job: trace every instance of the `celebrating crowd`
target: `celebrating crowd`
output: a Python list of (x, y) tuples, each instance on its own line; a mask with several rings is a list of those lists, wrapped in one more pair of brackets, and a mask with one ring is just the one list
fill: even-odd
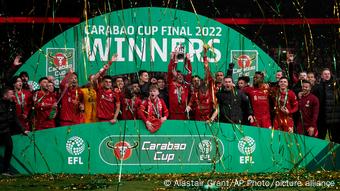
[[(96, 74), (89, 76), (87, 85), (79, 87), (77, 74), (71, 69), (66, 75), (59, 85), (59, 89), (55, 88), (53, 76), (43, 77), (39, 80), (40, 89), (33, 91), (32, 86), (27, 83), (29, 78), (27, 72), (21, 72), (20, 75), (12, 77), (12, 87), (6, 87), (2, 89), (0, 103), (0, 144), (5, 146), (5, 152), (3, 164), (4, 175), (9, 175), (9, 164), (13, 147), (11, 135), (21, 133), (25, 135), (32, 131), (84, 123), (104, 122), (117, 123), (118, 120), (142, 120), (148, 130), (152, 133), (157, 131), (165, 120), (189, 120), (204, 121), (210, 124), (219, 122), (249, 125), (300, 134), (325, 139), (328, 132), (331, 141), (339, 143), (340, 111), (339, 95), (340, 91), (338, 83), (332, 76), (330, 69), (326, 68), (321, 71), (321, 78), (317, 80), (314, 73), (301, 71), (297, 77), (291, 72), (280, 71), (276, 73), (276, 82), (264, 83), (264, 72), (255, 72), (252, 85), (249, 84), (250, 78), (246, 76), (239, 77), (235, 84), (232, 76), (234, 64), (229, 64), (229, 68), (225, 75), (223, 71), (217, 71), (214, 76), (210, 72), (208, 60), (206, 54), (208, 47), (205, 45), (203, 58), (204, 74), (203, 80), (198, 76), (192, 76), (192, 68), (189, 56), (177, 51), (172, 52), (167, 74), (154, 76), (149, 81), (149, 74), (146, 70), (139, 71), (137, 78), (133, 79), (122, 76), (110, 76), (105, 73), (116, 60), (118, 55), (112, 56), (111, 61), (103, 66)], [(185, 69), (183, 73), (177, 69), (178, 60), (183, 60)], [(15, 63), (19, 62), (16, 57)]]
[[(62, 126), (107, 121), (113, 124), (120, 120), (133, 120), (140, 119), (144, 121), (147, 129), (152, 133), (157, 131), (165, 120), (195, 120), (210, 123), (220, 122), (249, 125), (302, 134), (325, 139), (327, 131), (331, 141), (340, 143), (337, 129), (340, 125), (340, 118), (339, 89), (338, 84), (332, 77), (331, 71), (326, 68), (322, 71), (320, 80), (316, 80), (314, 72), (300, 72), (298, 79), (284, 71), (277, 71), (276, 76), (277, 82), (264, 83), (264, 73), (256, 72), (253, 78), (253, 84), (249, 85), (250, 79), (246, 76), (241, 76), (235, 84), (232, 77), (233, 63), (229, 64), (229, 68), (225, 75), (222, 71), (216, 72), (213, 78), (206, 55), (208, 47), (204, 47), (204, 55), (203, 59), (205, 75), (203, 79), (198, 76), (192, 76), (192, 68), (188, 55), (182, 55), (177, 51), (172, 52), (167, 74), (153, 77), (149, 81), (149, 73), (145, 71), (139, 71), (138, 78), (130, 80), (122, 76), (110, 76), (105, 74), (118, 55), (113, 55), (111, 61), (103, 66), (98, 73), (89, 76), (88, 83), (82, 87), (78, 87), (78, 75), (70, 69), (56, 90), (53, 77), (44, 77), (39, 80), (40, 89), (35, 91), (27, 83), (29, 75), (25, 72), (12, 78), (12, 88), (6, 88), (2, 91), (0, 124), (7, 124), (9, 114), (8, 109), (11, 101), (15, 106), (16, 116), (18, 120), (17, 124), (25, 132), (40, 130)], [(179, 60), (183, 60), (186, 72), (177, 70), (177, 64)], [(5, 125), (1, 125), (1, 133), (7, 131)]]

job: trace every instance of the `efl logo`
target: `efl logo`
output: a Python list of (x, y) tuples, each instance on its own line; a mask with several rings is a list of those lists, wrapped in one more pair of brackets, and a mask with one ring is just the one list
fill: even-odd
[(79, 155), (82, 154), (85, 149), (85, 143), (83, 139), (77, 136), (72, 136), (74, 137), (69, 138), (66, 143), (66, 149), (71, 155), (75, 155), (72, 157), (68, 157), (67, 163), (70, 165), (74, 165), (77, 164), (81, 165), (83, 164), (82, 159)]
[(69, 138), (66, 143), (66, 150), (72, 155), (76, 155), (76, 156), (81, 154), (85, 149), (85, 144), (82, 138), (78, 137), (79, 136), (74, 136), (70, 138)]
[(241, 153), (246, 156), (240, 156), (240, 164), (254, 164), (253, 158), (252, 158), (251, 154), (255, 151), (256, 147), (256, 143), (255, 141), (252, 137), (246, 136), (239, 140), (238, 144), (238, 148)]
[(201, 141), (198, 145), (200, 153), (200, 160), (209, 160), (209, 161), (211, 160), (210, 155), (210, 154), (212, 150), (212, 143), (208, 140), (204, 140), (202, 141)]

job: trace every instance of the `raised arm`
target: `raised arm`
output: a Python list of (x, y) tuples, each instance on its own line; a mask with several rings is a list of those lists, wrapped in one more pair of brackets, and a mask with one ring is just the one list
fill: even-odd
[(209, 66), (209, 63), (207, 57), (206, 53), (207, 55), (208, 46), (204, 46), (204, 56), (203, 54), (204, 69), (205, 73), (204, 82), (210, 85), (214, 84), (213, 83), (213, 80)]
[(109, 62), (106, 64), (95, 74), (93, 80), (92, 78), (92, 82), (96, 82), (99, 78), (104, 76), (109, 68), (111, 67), (112, 63), (116, 61), (117, 60), (117, 56), (119, 55), (115, 54), (114, 54)]
[(19, 55), (17, 55), (14, 60), (13, 62), (7, 71), (4, 74), (6, 79), (7, 77), (8, 79), (20, 68), (22, 64), (21, 60), (21, 56)]
[(185, 60), (185, 68), (187, 71), (187, 75), (185, 77), (185, 81), (189, 83), (191, 83), (192, 73), (192, 67), (190, 59), (190, 56), (187, 52)]
[(176, 56), (177, 56), (175, 52), (172, 52), (171, 55), (170, 64), (169, 62), (168, 69), (168, 82), (172, 82), (177, 75), (177, 70), (176, 72), (177, 65), (177, 61)]
[(66, 87), (67, 89), (68, 83), (69, 81), (71, 76), (74, 72), (71, 68), (68, 73), (67, 73), (63, 79), (60, 84), (60, 90), (63, 91)]
[(233, 71), (235, 64), (233, 63), (229, 63), (229, 67), (226, 73), (226, 76), (232, 76), (233, 75)]

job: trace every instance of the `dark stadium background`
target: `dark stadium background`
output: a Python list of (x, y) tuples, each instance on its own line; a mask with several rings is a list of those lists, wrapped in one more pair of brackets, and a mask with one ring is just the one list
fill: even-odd
[[(158, 1), (122, 0), (121, 1), (99, 0), (0, 0), (0, 18), (25, 16), (26, 17), (74, 17), (79, 18), (81, 22), (85, 20), (85, 6), (89, 18), (112, 11), (129, 8), (138, 7), (164, 7), (175, 8), (192, 12), (196, 11), (199, 14), (212, 18), (295, 18), (299, 19), (308, 18), (339, 18), (339, 0), (318, 1), (316, 0), (294, 0), (290, 1), (280, 0), (223, 0), (193, 1), (187, 0), (183, 1), (169, 0)], [(328, 67), (334, 70), (339, 67), (340, 51), (339, 41), (340, 37), (340, 20), (337, 24), (323, 25), (304, 25), (232, 25), (230, 26), (247, 37), (255, 42), (277, 61), (281, 64), (277, 59), (280, 54), (277, 50), (290, 49), (296, 54), (296, 71), (303, 69), (317, 72), (324, 67)], [(68, 23), (64, 24), (54, 23), (37, 24), (27, 23), (10, 23), (0, 22), (0, 77), (1, 83), (5, 82), (4, 75), (16, 55), (22, 55), (22, 62), (27, 59), (44, 44), (65, 30), (75, 25)], [(337, 70), (336, 76), (340, 76), (340, 70)]]

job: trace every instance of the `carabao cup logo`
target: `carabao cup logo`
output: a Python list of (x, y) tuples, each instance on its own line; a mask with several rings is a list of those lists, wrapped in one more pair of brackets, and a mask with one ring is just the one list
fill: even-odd
[(245, 155), (249, 155), (253, 153), (254, 152), (256, 148), (256, 144), (254, 139), (248, 136), (243, 137), (240, 141), (239, 139), (238, 145), (238, 148), (241, 153)]
[(128, 142), (124, 141), (119, 141), (121, 142), (118, 142), (113, 146), (112, 147), (111, 142), (107, 142), (107, 147), (113, 149), (113, 152), (117, 159), (124, 160), (128, 159), (132, 154), (132, 148), (130, 144)]
[(66, 143), (66, 150), (72, 155), (76, 155), (76, 156), (81, 154), (85, 149), (85, 143), (83, 139), (77, 136), (72, 136), (74, 137), (69, 138)]
[(103, 162), (110, 165), (116, 165), (117, 161), (121, 161), (128, 160), (133, 154), (133, 149), (137, 148), (139, 144), (138, 142), (133, 140), (133, 139), (128, 138), (124, 141), (120, 140), (120, 137), (113, 135), (107, 137), (103, 139), (99, 145), (99, 155)]
[(71, 53), (67, 55), (60, 52), (57, 52), (55, 55), (49, 54), (49, 57), (53, 60), (53, 64), (57, 67), (65, 66), (68, 65), (68, 61), (73, 55)]

